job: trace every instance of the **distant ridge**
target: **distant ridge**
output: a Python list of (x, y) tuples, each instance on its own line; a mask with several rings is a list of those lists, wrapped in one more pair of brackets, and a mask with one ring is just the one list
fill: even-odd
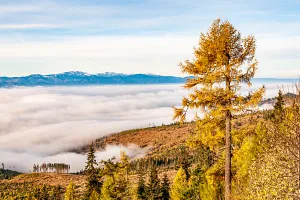
[(58, 74), (43, 75), (37, 74), (33, 74), (28, 76), (18, 77), (0, 77), (0, 87), (28, 86), (58, 86), (81, 85), (90, 85), (127, 84), (156, 84), (179, 83), (183, 83), (186, 79), (186, 78), (171, 76), (164, 76), (149, 74), (128, 74), (109, 72), (95, 74), (91, 74), (79, 71), (71, 71)]
[[(60, 86), (83, 85), (98, 85), (131, 84), (159, 84), (184, 83), (188, 77), (165, 76), (152, 74), (127, 74), (110, 72), (91, 74), (79, 71), (72, 71), (56, 74), (43, 75), (39, 74), (33, 74), (28, 76), (18, 77), (0, 77), (0, 87), (4, 87), (25, 86), (29, 87), (38, 86)], [(264, 80), (269, 82), (288, 81), (294, 80), (297, 81), (297, 79), (289, 79), (259, 78), (253, 80)]]

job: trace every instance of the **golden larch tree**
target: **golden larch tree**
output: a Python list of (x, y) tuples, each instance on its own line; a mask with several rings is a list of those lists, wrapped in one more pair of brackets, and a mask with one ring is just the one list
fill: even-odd
[(75, 186), (72, 182), (67, 186), (66, 191), (66, 193), (64, 195), (65, 198), (63, 199), (68, 200), (74, 200), (75, 198)]
[[(231, 122), (232, 116), (247, 108), (256, 106), (261, 99), (265, 91), (264, 86), (255, 92), (251, 92), (246, 96), (241, 96), (241, 84), (244, 83), (251, 87), (251, 80), (255, 74), (258, 62), (255, 58), (256, 44), (255, 38), (252, 35), (242, 38), (240, 32), (228, 21), (222, 21), (219, 19), (215, 20), (206, 34), (202, 33), (199, 40), (199, 46), (193, 50), (195, 58), (191, 61), (187, 60), (180, 64), (183, 73), (191, 75), (183, 87), (191, 92), (188, 97), (182, 98), (182, 108), (173, 107), (174, 111), (174, 119), (180, 119), (180, 121), (184, 121), (188, 109), (200, 109), (204, 114), (204, 119), (208, 123), (222, 122), (225, 128), (224, 132), (225, 138), (225, 200), (231, 199)], [(210, 134), (213, 134), (213, 130), (211, 130)]]
[(174, 178), (173, 183), (171, 187), (171, 199), (176, 200), (181, 200), (187, 198), (184, 195), (185, 190), (187, 190), (188, 184), (187, 180), (186, 179), (186, 174), (183, 168), (181, 167), (177, 172), (176, 176)]

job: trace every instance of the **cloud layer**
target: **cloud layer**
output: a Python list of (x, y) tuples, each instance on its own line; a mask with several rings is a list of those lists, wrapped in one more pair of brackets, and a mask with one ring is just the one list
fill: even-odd
[[(81, 87), (47, 87), (25, 88), (0, 89), (0, 109), (2, 110), (0, 118), (0, 162), (4, 162), (9, 166), (16, 166), (17, 170), (26, 171), (30, 170), (33, 163), (53, 160), (53, 162), (60, 160), (75, 165), (73, 170), (78, 170), (83, 167), (85, 156), (72, 153), (66, 153), (68, 150), (85, 145), (96, 139), (114, 132), (135, 128), (145, 127), (153, 124), (170, 123), (172, 118), (172, 112), (171, 105), (178, 105), (180, 102), (180, 96), (185, 95), (178, 85), (149, 85), (147, 86), (103, 86)], [(119, 150), (123, 147), (108, 147), (105, 153), (105, 156), (100, 155), (101, 159), (119, 155)], [(124, 148), (128, 152), (133, 148)]]
[[(156, 125), (166, 124), (172, 122), (172, 118), (173, 112), (171, 108), (172, 105), (179, 106), (181, 101), (181, 98), (187, 94), (179, 85), (124, 85), (122, 86), (95, 86), (73, 87), (36, 87), (30, 88), (24, 87), (8, 89), (0, 89), (0, 162), (4, 162), (8, 166), (15, 166), (19, 171), (27, 172), (34, 163), (49, 162), (66, 162), (72, 165), (72, 171), (81, 170), (84, 165), (85, 155), (80, 155), (68, 152), (70, 150), (85, 145), (96, 139), (119, 131)], [(104, 153), (98, 152), (99, 158), (106, 159), (112, 156), (117, 156), (122, 148), (133, 157), (145, 150), (137, 150), (137, 147), (109, 146)], [(268, 91), (267, 96), (275, 96), (278, 89), (278, 83), (266, 83)], [(188, 116), (189, 120), (193, 119), (195, 111), (191, 111)], [(253, 85), (254, 90), (264, 83), (258, 82)], [(246, 94), (249, 90), (243, 89)]]

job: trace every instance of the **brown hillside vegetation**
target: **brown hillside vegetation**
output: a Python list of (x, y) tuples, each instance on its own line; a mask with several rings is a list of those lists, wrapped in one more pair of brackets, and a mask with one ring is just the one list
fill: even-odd
[(110, 136), (105, 139), (105, 144), (107, 145), (111, 144), (129, 146), (127, 145), (133, 144), (137, 145), (142, 148), (147, 147), (151, 147), (151, 151), (160, 150), (172, 147), (185, 142), (189, 134), (192, 130), (195, 124), (192, 123), (188, 123), (181, 126), (179, 125), (167, 125), (142, 129), (138, 129), (126, 131), (120, 133), (114, 134)]
[(10, 180), (4, 180), (0, 181), (0, 183), (22, 183), (26, 182), (35, 184), (36, 185), (42, 185), (44, 184), (54, 186), (61, 185), (59, 186), (65, 187), (71, 182), (72, 182), (79, 187), (84, 187), (85, 181), (84, 182), (85, 176), (83, 175), (61, 174), (57, 173), (31, 173), (29, 174), (22, 174), (17, 176)]
[(0, 180), (0, 191), (2, 189), (1, 188), (5, 188), (5, 192), (10, 193), (10, 195), (12, 195), (16, 193), (21, 191), (24, 192), (28, 191), (32, 191), (37, 188), (41, 188), (45, 185), (46, 187), (51, 188), (60, 187), (61, 189), (60, 195), (61, 195), (66, 191), (66, 187), (72, 182), (75, 186), (76, 190), (75, 196), (78, 198), (82, 196), (84, 194), (86, 186), (86, 176), (84, 175), (63, 174), (55, 173), (31, 173), (29, 174), (22, 174), (15, 177), (9, 180)]

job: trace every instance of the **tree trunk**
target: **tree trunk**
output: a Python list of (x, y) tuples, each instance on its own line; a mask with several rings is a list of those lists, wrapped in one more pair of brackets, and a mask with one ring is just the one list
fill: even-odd
[(225, 151), (225, 200), (230, 200), (231, 198), (231, 115), (230, 111), (227, 111), (226, 116), (226, 133), (225, 138), (226, 142)]
[(297, 161), (298, 165), (298, 189), (300, 189), (300, 127), (298, 126), (296, 130), (296, 134), (298, 145), (297, 143), (298, 153), (298, 163)]
[[(230, 99), (228, 103), (227, 101), (227, 109), (225, 119), (226, 117), (226, 125), (225, 144), (225, 200), (231, 200), (231, 110), (230, 112), (231, 105), (231, 101)], [(230, 77), (229, 56), (228, 59), (228, 63), (226, 67), (227, 74), (226, 79), (226, 92), (229, 93), (231, 89), (230, 82), (231, 84), (229, 77)]]

